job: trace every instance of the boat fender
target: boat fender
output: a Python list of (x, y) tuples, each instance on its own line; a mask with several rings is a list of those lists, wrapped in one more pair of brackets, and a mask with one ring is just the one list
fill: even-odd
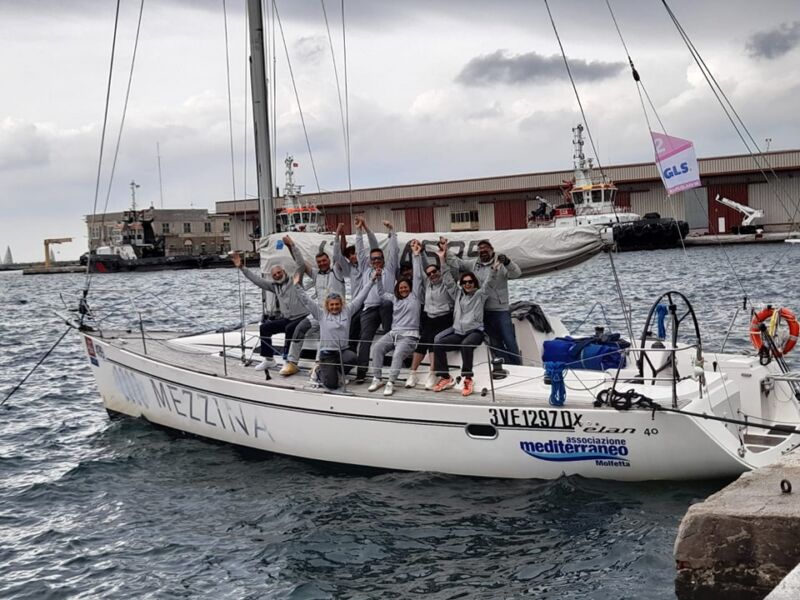
[(785, 479), (781, 479), (780, 485), (782, 493), (786, 494), (790, 494), (792, 491), (792, 487), (791, 482)]
[[(765, 343), (762, 334), (762, 329), (767, 332), (770, 337), (774, 336), (776, 332), (778, 320), (781, 319), (787, 323), (789, 330), (789, 336), (781, 349), (775, 348), (776, 357), (780, 357), (789, 353), (796, 346), (800, 332), (800, 324), (795, 315), (790, 309), (783, 307), (777, 310), (768, 305), (766, 308), (754, 314), (751, 321), (750, 336), (751, 342), (760, 355)], [(769, 325), (766, 327), (766, 320), (769, 320)]]
[(551, 383), (551, 387), (549, 403), (554, 406), (563, 406), (566, 399), (566, 390), (564, 382), (564, 373), (566, 365), (562, 362), (544, 362), (545, 373), (545, 377), (550, 379)]
[(658, 331), (657, 335), (659, 339), (666, 339), (666, 330), (665, 323), (668, 312), (667, 306), (663, 304), (659, 304), (656, 308), (657, 322)]

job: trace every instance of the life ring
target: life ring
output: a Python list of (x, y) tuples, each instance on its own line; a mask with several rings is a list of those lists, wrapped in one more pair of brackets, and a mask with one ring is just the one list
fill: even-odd
[(774, 336), (777, 326), (777, 317), (783, 320), (787, 323), (789, 330), (789, 336), (781, 349), (777, 351), (777, 356), (782, 356), (788, 354), (795, 346), (800, 335), (800, 324), (792, 311), (785, 307), (777, 310), (768, 306), (768, 307), (754, 314), (751, 321), (750, 338), (753, 345), (757, 351), (761, 351), (764, 344), (761, 334), (761, 324), (768, 320), (772, 320), (768, 327), (770, 334)]

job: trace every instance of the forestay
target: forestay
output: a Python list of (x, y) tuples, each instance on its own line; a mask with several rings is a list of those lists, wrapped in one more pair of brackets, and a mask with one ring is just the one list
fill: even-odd
[[(402, 254), (401, 259), (410, 261), (411, 255), (409, 244), (412, 239), (418, 239), (424, 242), (430, 257), (435, 261), (435, 247), (441, 235), (448, 238), (450, 251), (461, 257), (473, 258), (478, 256), (477, 246), (480, 240), (489, 239), (498, 253), (506, 254), (520, 266), (524, 278), (576, 265), (588, 259), (602, 250), (605, 244), (597, 228), (593, 227), (572, 227), (574, 228), (532, 229), (435, 233), (412, 233), (398, 232), (398, 239)], [(291, 233), (292, 238), (307, 260), (311, 261), (322, 250), (332, 256), (334, 243), (339, 242), (333, 233)], [(261, 265), (263, 270), (275, 264), (289, 265), (292, 259), (288, 250), (281, 241), (284, 234), (277, 233), (263, 238), (260, 245)], [(382, 248), (387, 246), (387, 234), (375, 233)], [(355, 244), (355, 234), (347, 237), (349, 244)], [(365, 234), (364, 242), (367, 247), (369, 243)]]

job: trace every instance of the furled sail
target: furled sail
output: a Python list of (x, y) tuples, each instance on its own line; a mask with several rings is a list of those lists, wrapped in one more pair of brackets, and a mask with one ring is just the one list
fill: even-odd
[[(605, 244), (597, 227), (576, 227), (524, 229), (499, 231), (480, 231), (433, 233), (398, 233), (398, 240), (401, 251), (401, 261), (410, 260), (411, 252), (409, 245), (412, 239), (418, 239), (424, 243), (429, 257), (435, 261), (436, 245), (441, 235), (448, 239), (450, 252), (464, 258), (478, 257), (478, 241), (489, 239), (498, 254), (505, 254), (520, 266), (523, 277), (529, 277), (573, 266), (588, 259), (602, 250)], [(321, 250), (332, 256), (334, 243), (339, 243), (333, 233), (290, 233), (291, 237), (301, 250), (307, 261), (312, 261)], [(281, 241), (284, 234), (276, 233), (261, 240), (260, 250), (262, 270), (276, 264), (290, 265), (292, 259), (288, 250)], [(387, 234), (375, 233), (382, 248), (387, 246)], [(355, 234), (347, 237), (349, 244), (355, 244)], [(364, 243), (368, 247), (369, 243), (365, 234)]]

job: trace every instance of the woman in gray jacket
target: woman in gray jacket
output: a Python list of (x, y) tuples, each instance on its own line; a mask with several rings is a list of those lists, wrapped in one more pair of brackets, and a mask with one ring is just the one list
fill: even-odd
[[(475, 348), (484, 341), (484, 306), (487, 300), (488, 292), (500, 269), (504, 268), (500, 262), (495, 261), (482, 287), (478, 278), (472, 271), (463, 272), (459, 278), (458, 289), (453, 289), (455, 300), (453, 326), (437, 335), (434, 340), (436, 373), (439, 379), (433, 389), (436, 393), (455, 386), (455, 380), (450, 376), (447, 355), (447, 350), (460, 350), (462, 359), (461, 374), (463, 378), (462, 396), (470, 396), (473, 391), (473, 356)], [(440, 251), (440, 258), (444, 264), (445, 252)], [(450, 285), (455, 288), (455, 284), (450, 280)]]
[(329, 292), (325, 298), (323, 306), (318, 305), (314, 300), (310, 299), (303, 288), (299, 284), (302, 274), (297, 272), (294, 279), (300, 302), (319, 321), (320, 331), (318, 377), (325, 389), (333, 390), (340, 387), (340, 372), (343, 378), (356, 363), (357, 355), (348, 347), (351, 317), (362, 307), (364, 301), (374, 285), (377, 278), (381, 277), (381, 270), (377, 269), (372, 279), (362, 286), (356, 297), (346, 304), (343, 297), (337, 292)]
[(377, 283), (379, 296), (393, 303), (392, 329), (381, 337), (373, 346), (370, 355), (373, 379), (368, 391), (373, 392), (383, 386), (382, 371), (385, 355), (393, 349), (393, 353), (388, 382), (385, 383), (384, 395), (388, 396), (393, 394), (395, 384), (404, 360), (412, 353), (420, 338), (420, 307), (422, 303), (423, 284), (422, 280), (421, 243), (417, 240), (412, 240), (411, 246), (413, 254), (412, 265), (412, 280), (402, 279), (395, 284), (394, 293), (383, 293), (382, 281)]

